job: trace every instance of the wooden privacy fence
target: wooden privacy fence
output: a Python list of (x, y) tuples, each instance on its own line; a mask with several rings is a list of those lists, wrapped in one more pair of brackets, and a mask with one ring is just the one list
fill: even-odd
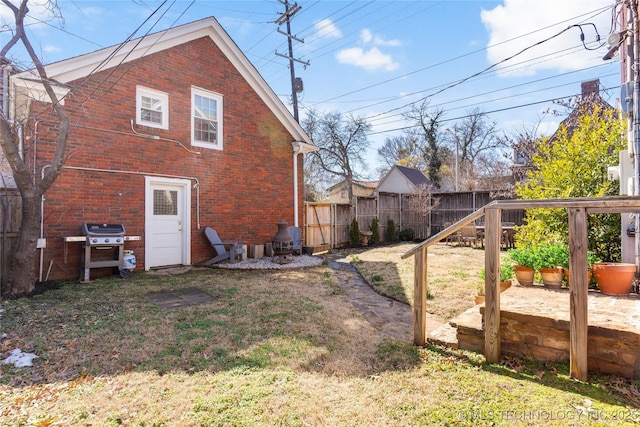
[(570, 319), (569, 331), (570, 335), (570, 372), (572, 377), (582, 381), (588, 381), (587, 350), (588, 335), (587, 272), (587, 215), (602, 213), (640, 213), (640, 198), (631, 196), (617, 197), (495, 201), (470, 214), (401, 255), (403, 259), (414, 256), (414, 344), (422, 346), (426, 341), (427, 252), (428, 248), (483, 216), (485, 220), (485, 304), (484, 318), (485, 356), (488, 363), (495, 363), (499, 361), (501, 354), (500, 315), (500, 238), (502, 230), (501, 219), (503, 211), (539, 208), (563, 208), (568, 210), (569, 249), (570, 257), (569, 265)]
[(0, 188), (0, 286), (3, 287), (7, 284), (9, 267), (13, 254), (13, 250), (21, 221), (21, 199), (15, 189), (10, 189)]
[[(488, 191), (474, 191), (470, 192), (446, 193), (432, 193), (430, 198), (421, 199), (413, 195), (385, 193), (380, 193), (373, 197), (357, 197), (354, 205), (334, 204), (319, 202), (305, 202), (305, 245), (315, 247), (317, 251), (326, 250), (349, 245), (349, 228), (354, 217), (357, 221), (360, 231), (368, 231), (374, 219), (378, 218), (381, 241), (385, 241), (389, 220), (392, 220), (397, 232), (406, 229), (413, 229), (414, 239), (425, 239), (443, 230), (447, 223), (452, 224), (497, 199)], [(522, 209), (503, 212), (502, 221), (521, 225), (525, 214)]]

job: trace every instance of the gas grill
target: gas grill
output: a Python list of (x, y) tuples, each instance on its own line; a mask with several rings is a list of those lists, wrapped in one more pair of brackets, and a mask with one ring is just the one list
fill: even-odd
[(102, 246), (106, 245), (110, 246), (117, 245), (123, 245), (124, 243), (125, 229), (123, 224), (97, 224), (85, 223), (82, 227), (83, 236), (84, 234), (87, 239), (87, 244), (91, 246)]
[(84, 223), (82, 227), (82, 233), (86, 238), (84, 256), (84, 275), (83, 282), (90, 282), (90, 268), (119, 267), (121, 277), (128, 277), (131, 271), (122, 269), (124, 252), (125, 232), (124, 224), (110, 224)]

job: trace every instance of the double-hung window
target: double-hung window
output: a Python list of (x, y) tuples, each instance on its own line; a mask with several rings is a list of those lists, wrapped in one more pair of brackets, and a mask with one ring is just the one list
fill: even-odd
[(136, 94), (136, 123), (140, 125), (164, 129), (168, 129), (169, 125), (169, 103), (168, 94), (160, 91), (154, 90), (141, 86), (137, 86)]
[(223, 125), (222, 120), (223, 114), (222, 95), (194, 87), (192, 90), (192, 144), (193, 146), (217, 149), (221, 150), (223, 146)]

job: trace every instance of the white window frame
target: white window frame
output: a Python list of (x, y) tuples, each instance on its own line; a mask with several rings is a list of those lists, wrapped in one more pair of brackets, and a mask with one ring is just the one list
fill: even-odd
[[(207, 148), (221, 150), (223, 149), (223, 97), (221, 94), (196, 87), (192, 87), (191, 96), (191, 142), (192, 146), (197, 147)], [(195, 104), (196, 96), (199, 96), (213, 100), (217, 103), (216, 108), (217, 134), (217, 138), (216, 142), (203, 141), (196, 139), (195, 112)]]
[[(138, 125), (163, 129), (169, 129), (169, 97), (167, 93), (137, 85), (136, 90), (136, 124)], [(162, 116), (161, 123), (143, 120), (142, 117), (142, 96), (151, 98), (160, 102), (160, 112)]]

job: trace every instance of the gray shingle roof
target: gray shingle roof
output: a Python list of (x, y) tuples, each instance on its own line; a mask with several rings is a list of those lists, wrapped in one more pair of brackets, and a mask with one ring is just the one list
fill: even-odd
[(423, 184), (430, 185), (431, 181), (419, 170), (397, 165), (394, 166), (410, 181), (417, 187)]

